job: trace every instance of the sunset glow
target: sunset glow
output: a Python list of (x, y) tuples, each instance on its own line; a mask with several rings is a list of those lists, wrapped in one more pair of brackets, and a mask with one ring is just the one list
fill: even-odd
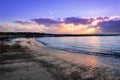
[[(120, 12), (118, 9), (117, 11), (119, 5), (117, 1), (116, 2), (112, 0), (108, 2), (109, 1), (99, 1), (95, 0), (91, 2), (90, 1), (82, 0), (83, 1), (80, 0), (76, 1), (72, 0), (68, 2), (69, 1), (59, 0), (61, 1), (51, 0), (53, 1), (46, 0), (42, 1), (42, 4), (40, 0), (33, 1), (35, 0), (27, 0), (23, 1), (23, 0), (18, 2), (17, 0), (12, 0), (12, 2), (8, 0), (2, 0), (0, 4), (1, 5), (0, 8), (0, 32), (41, 32), (48, 33), (67, 34), (90, 34), (116, 33), (120, 33), (120, 27), (119, 29), (120, 21), (120, 15), (119, 17)], [(117, 4), (114, 4), (114, 7), (111, 7), (111, 3), (112, 4), (115, 3)], [(116, 12), (114, 11), (112, 10), (116, 10)], [(9, 7), (6, 6), (10, 5), (9, 6)]]

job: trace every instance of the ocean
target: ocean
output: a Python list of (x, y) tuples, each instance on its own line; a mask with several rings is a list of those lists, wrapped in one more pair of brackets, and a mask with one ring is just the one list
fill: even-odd
[(37, 41), (43, 44), (48, 47), (60, 50), (63, 50), (69, 52), (81, 54), (92, 55), (98, 56), (102, 56), (111, 57), (120, 58), (120, 36), (83, 36), (79, 37), (48, 37), (36, 38)]

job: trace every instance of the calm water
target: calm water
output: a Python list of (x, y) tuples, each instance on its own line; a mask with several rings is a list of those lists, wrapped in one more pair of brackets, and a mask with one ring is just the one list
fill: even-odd
[(91, 36), (89, 37), (50, 37), (38, 38), (36, 39), (37, 41), (42, 43), (47, 46), (53, 48), (66, 51), (71, 52), (77, 53), (88, 54), (101, 56), (120, 57), (120, 36)]

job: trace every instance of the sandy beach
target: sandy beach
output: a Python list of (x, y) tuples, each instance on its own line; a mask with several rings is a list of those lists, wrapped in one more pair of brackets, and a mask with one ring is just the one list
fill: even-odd
[(35, 41), (35, 39), (31, 38), (15, 38), (17, 39), (5, 40), (0, 41), (0, 80), (119, 80), (120, 74), (119, 64), (118, 67), (116, 64), (114, 67), (114, 61), (112, 64), (106, 62), (111, 60), (111, 58), (100, 57), (91, 55), (80, 54), (72, 53), (54, 49), (49, 48)]

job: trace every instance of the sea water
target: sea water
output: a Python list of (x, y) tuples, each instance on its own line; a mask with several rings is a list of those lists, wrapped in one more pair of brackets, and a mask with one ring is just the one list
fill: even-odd
[(42, 43), (46, 46), (52, 48), (66, 51), (80, 54), (94, 55), (101, 56), (106, 56), (119, 58), (120, 56), (120, 36), (82, 36), (80, 37), (48, 37), (36, 38), (37, 41)]

